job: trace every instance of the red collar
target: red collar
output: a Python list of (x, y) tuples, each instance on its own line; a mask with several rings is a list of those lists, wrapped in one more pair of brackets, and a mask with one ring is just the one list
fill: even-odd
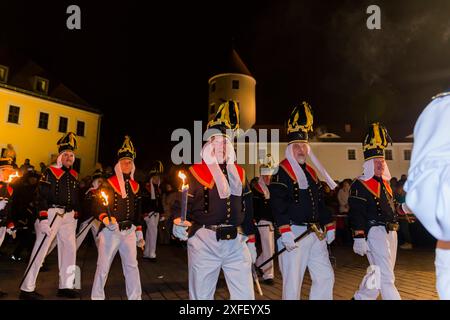
[[(212, 189), (214, 185), (214, 180), (212, 175), (207, 165), (203, 160), (202, 163), (195, 164), (190, 167), (189, 170), (196, 180), (205, 187)], [(243, 185), (245, 182), (245, 172), (243, 168), (236, 164), (235, 165), (242, 183)]]
[[(9, 195), (9, 197), (11, 197), (13, 193), (13, 188), (11, 186), (7, 185), (7, 191)], [(4, 187), (3, 186), (3, 184), (0, 184), (0, 188)]]
[[(50, 170), (57, 180), (59, 180), (65, 172), (63, 169), (52, 166), (49, 167)], [(75, 170), (71, 169), (70, 169), (69, 173), (76, 179), (78, 179), (78, 174)]]
[[(120, 191), (120, 188), (117, 176), (113, 176), (108, 179), (108, 183), (111, 185), (115, 192), (119, 194), (120, 195), (122, 195)], [(136, 194), (139, 190), (139, 184), (135, 181), (131, 179), (128, 181), (130, 182), (130, 186), (134, 194)]]
[[(379, 182), (376, 179), (372, 178), (366, 181), (362, 180), (359, 180), (362, 184), (369, 191), (375, 196), (379, 198), (380, 198), (380, 192), (381, 190)], [(383, 179), (383, 183), (387, 191), (392, 198), (392, 190), (390, 185), (389, 182)]]
[[(295, 174), (292, 168), (292, 167), (287, 159), (284, 159), (279, 165), (280, 167), (284, 169), (286, 173), (290, 176), (292, 180), (297, 181)], [(315, 182), (318, 183), (318, 177), (315, 171), (312, 167), (307, 164), (306, 165), (306, 169)]]
[(256, 182), (254, 186), (255, 186), (255, 188), (259, 193), (264, 194), (264, 192), (259, 184), (259, 182)]

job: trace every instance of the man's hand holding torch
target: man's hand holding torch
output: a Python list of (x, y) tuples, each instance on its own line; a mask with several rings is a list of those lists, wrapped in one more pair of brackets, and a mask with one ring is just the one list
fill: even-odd
[(186, 175), (181, 171), (179, 171), (178, 176), (182, 181), (181, 192), (181, 214), (179, 218), (174, 219), (173, 224), (174, 222), (173, 231), (173, 235), (181, 240), (186, 241), (188, 237), (187, 229), (193, 224), (186, 220), (187, 212), (188, 195), (189, 185), (185, 183)]
[(110, 209), (109, 208), (108, 195), (103, 191), (101, 191), (101, 197), (104, 205), (106, 209), (106, 216), (102, 218), (102, 221), (105, 226), (111, 231), (115, 231), (118, 230), (118, 226), (117, 221), (115, 217), (111, 217)]

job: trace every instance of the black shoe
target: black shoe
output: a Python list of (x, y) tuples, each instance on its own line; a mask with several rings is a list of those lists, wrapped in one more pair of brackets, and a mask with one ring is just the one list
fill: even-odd
[(7, 296), (8, 294), (7, 293), (0, 290), (0, 299), (1, 299)]
[(20, 300), (42, 300), (44, 297), (40, 294), (34, 291), (32, 292), (28, 292), (21, 290), (19, 297)]
[(74, 299), (80, 298), (80, 294), (77, 290), (71, 289), (58, 289), (57, 296), (59, 297), (63, 297), (67, 298)]
[(269, 285), (274, 285), (274, 280), (272, 279), (266, 279), (262, 281), (264, 282), (262, 283)]
[(148, 257), (143, 257), (143, 259), (149, 262), (151, 262), (155, 263), (157, 260), (155, 256), (154, 258)]
[(43, 264), (41, 268), (40, 267), (40, 272), (48, 272), (50, 269), (47, 264)]

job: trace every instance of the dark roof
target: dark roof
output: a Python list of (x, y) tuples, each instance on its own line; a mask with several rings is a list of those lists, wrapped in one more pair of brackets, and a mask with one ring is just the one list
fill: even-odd
[(212, 68), (211, 72), (211, 76), (226, 73), (231, 73), (242, 74), (247, 75), (253, 77), (249, 70), (238, 54), (235, 49), (231, 48), (230, 50), (226, 50), (223, 54), (217, 57), (217, 61)]
[[(66, 86), (57, 78), (53, 75), (49, 73), (36, 63), (19, 53), (0, 48), (0, 65), (8, 67), (8, 77), (6, 83), (0, 83), (0, 87), (34, 96), (47, 100), (52, 101), (94, 113), (101, 114), (99, 110), (92, 107), (84, 100)], [(49, 80), (49, 85), (48, 94), (44, 94), (34, 91), (34, 82), (36, 76)]]

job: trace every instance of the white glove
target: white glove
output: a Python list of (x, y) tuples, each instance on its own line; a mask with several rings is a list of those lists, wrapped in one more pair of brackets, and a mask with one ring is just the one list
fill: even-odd
[(113, 231), (113, 232), (118, 230), (118, 224), (117, 222), (115, 223), (110, 223), (106, 225), (107, 229), (111, 231)]
[(253, 265), (255, 263), (257, 258), (257, 254), (256, 247), (254, 242), (247, 242), (247, 246), (250, 252)]
[(178, 224), (173, 224), (173, 235), (183, 241), (187, 241), (188, 239), (188, 235), (187, 231), (188, 227), (184, 226), (176, 225)]
[(362, 256), (366, 255), (369, 250), (366, 239), (364, 238), (355, 238), (354, 240), (353, 251), (357, 254)]
[(50, 228), (48, 219), (44, 219), (39, 222), (40, 231), (48, 236), (52, 235), (51, 234), (51, 228)]
[(14, 240), (16, 237), (16, 230), (12, 230), (11, 228), (7, 228), (6, 231)]
[(1, 200), (0, 203), (0, 210), (3, 210), (6, 206), (8, 202), (8, 200)]
[(293, 250), (298, 247), (298, 244), (294, 241), (295, 239), (295, 237), (292, 231), (290, 231), (282, 233), (281, 237), (281, 241), (282, 243), (285, 247), (288, 252), (292, 251)]
[(159, 221), (162, 222), (166, 220), (166, 217), (165, 216), (161, 216)]
[(143, 249), (145, 245), (145, 241), (143, 236), (143, 232), (139, 230), (140, 231), (136, 231), (136, 243), (137, 247), (141, 247), (139, 248)]
[(330, 230), (329, 229), (326, 233), (326, 238), (327, 244), (331, 244), (335, 239), (335, 236), (336, 230), (334, 229)]

